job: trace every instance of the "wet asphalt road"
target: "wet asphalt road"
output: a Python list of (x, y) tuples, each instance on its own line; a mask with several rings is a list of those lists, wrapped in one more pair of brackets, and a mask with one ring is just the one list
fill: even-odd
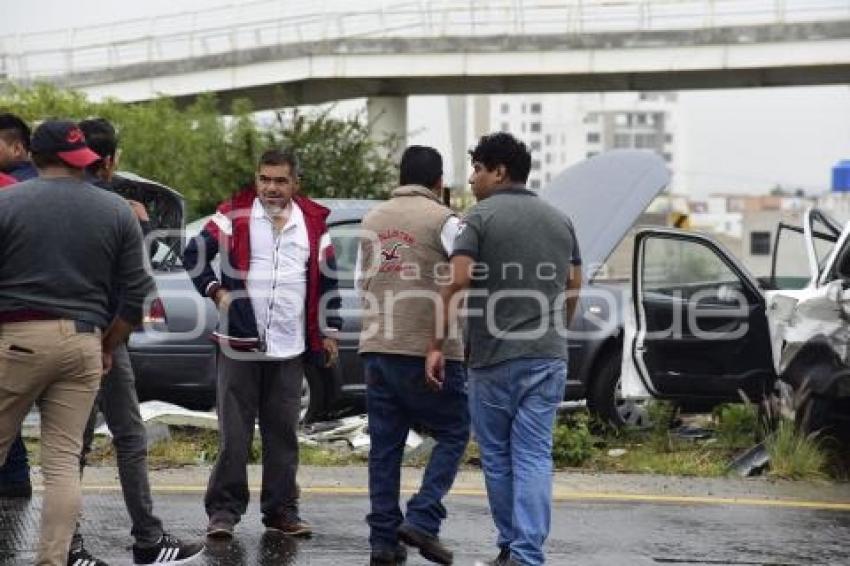
[[(846, 565), (850, 564), (850, 512), (845, 511), (742, 505), (559, 501), (553, 507), (553, 529), (547, 548), (550, 565), (633, 565), (656, 564), (679, 565)], [(303, 516), (315, 525), (317, 533), (311, 540), (294, 541), (277, 535), (263, 534), (257, 504), (253, 502), (232, 543), (208, 547), (203, 559), (195, 564), (221, 565), (260, 564), (329, 565), (368, 564), (367, 529), (363, 519), (369, 503), (363, 495), (307, 494), (302, 501)], [(456, 565), (467, 565), (494, 555), (494, 533), (484, 497), (452, 495), (447, 503), (449, 514), (442, 537), (456, 553)], [(130, 564), (128, 522), (120, 495), (116, 492), (87, 492), (85, 498), (84, 532), (89, 550), (112, 564)], [(0, 500), (0, 564), (31, 564), (41, 501), (37, 494), (31, 502), (15, 503)], [(182, 537), (201, 537), (206, 523), (199, 493), (155, 494), (157, 511), (169, 530)], [(428, 564), (421, 557), (412, 554), (408, 564)]]

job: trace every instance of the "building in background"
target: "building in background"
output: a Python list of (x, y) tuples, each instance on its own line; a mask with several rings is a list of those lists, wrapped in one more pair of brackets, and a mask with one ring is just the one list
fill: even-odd
[(491, 130), (510, 132), (526, 142), (532, 151), (532, 168), (528, 185), (533, 190), (541, 188), (567, 167), (579, 161), (610, 149), (645, 149), (658, 152), (674, 170), (681, 160), (680, 135), (676, 130), (676, 109), (677, 95), (673, 93), (648, 93), (626, 92), (618, 93), (556, 94), (546, 95), (508, 95), (492, 96), (490, 106)]
[(491, 97), (490, 112), (490, 130), (510, 132), (522, 140), (528, 145), (532, 155), (532, 166), (527, 186), (534, 191), (540, 189), (568, 166), (583, 158), (583, 150), (581, 125), (584, 114), (583, 99), (580, 95), (557, 94), (555, 95), (507, 95)]

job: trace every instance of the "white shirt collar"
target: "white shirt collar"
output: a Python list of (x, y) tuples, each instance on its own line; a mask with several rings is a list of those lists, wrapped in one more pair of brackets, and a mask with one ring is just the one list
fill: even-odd
[[(297, 204), (294, 199), (291, 200), (292, 210), (287, 223), (282, 230), (286, 231), (293, 226), (304, 223), (303, 212)], [(252, 219), (263, 220), (271, 222), (271, 219), (268, 215), (259, 197), (255, 197), (252, 208), (251, 215)]]

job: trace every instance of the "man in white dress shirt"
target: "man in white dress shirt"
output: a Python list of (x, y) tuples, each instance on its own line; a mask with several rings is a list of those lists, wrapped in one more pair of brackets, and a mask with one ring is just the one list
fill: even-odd
[[(265, 528), (294, 536), (310, 536), (311, 528), (299, 515), (296, 476), (298, 464), (297, 430), (304, 361), (325, 367), (335, 364), (337, 355), (336, 332), (340, 326), (334, 253), (325, 222), (330, 210), (299, 194), (299, 167), (293, 153), (269, 149), (260, 159), (254, 184), (239, 191), (219, 206), (216, 214), (187, 246), (184, 263), (198, 291), (214, 300), (222, 317), (213, 338), (219, 344), (217, 402), (220, 426), (219, 455), (209, 481), (205, 501), (209, 522), (206, 535), (213, 538), (231, 538), (235, 525), (246, 511), (249, 498), (246, 467), (258, 416), (263, 448), (263, 476), (261, 507)], [(222, 257), (220, 278), (209, 263), (218, 254)], [(321, 296), (332, 297), (319, 308)]]

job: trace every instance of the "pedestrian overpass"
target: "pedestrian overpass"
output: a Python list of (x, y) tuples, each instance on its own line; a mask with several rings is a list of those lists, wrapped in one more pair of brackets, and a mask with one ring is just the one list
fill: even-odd
[(186, 101), (203, 92), (215, 92), (226, 108), (234, 97), (248, 97), (258, 109), (368, 97), (370, 111), (381, 116), (383, 130), (404, 133), (407, 95), (701, 89), (850, 83), (850, 0), (365, 0), (355, 3), (348, 0), (255, 0), (226, 7), (117, 23), (107, 28), (73, 29), (3, 38), (0, 44), (0, 77), (24, 85), (41, 80), (81, 90), (96, 99), (111, 97), (130, 102), (147, 100), (162, 94)]

